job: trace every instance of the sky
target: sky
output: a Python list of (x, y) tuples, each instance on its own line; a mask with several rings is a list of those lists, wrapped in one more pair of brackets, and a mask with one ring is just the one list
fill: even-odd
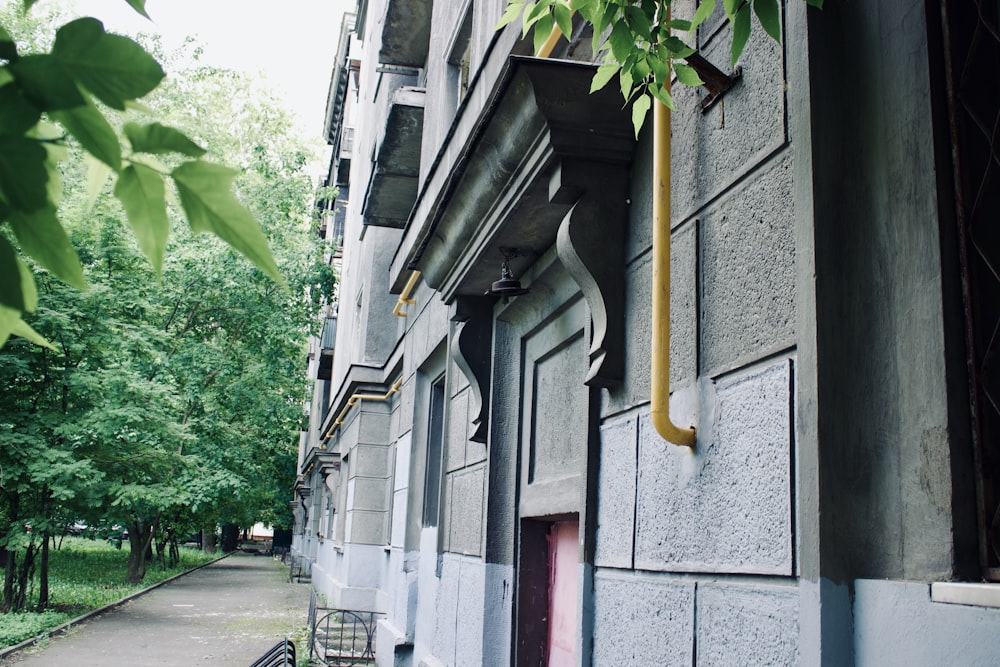
[(353, 11), (357, 0), (180, 0), (146, 0), (146, 11), (152, 19), (152, 23), (135, 12), (125, 0), (75, 0), (76, 13), (95, 16), (104, 22), (107, 31), (129, 34), (140, 32), (160, 32), (167, 48), (180, 45), (187, 36), (195, 37), (204, 48), (203, 62), (252, 74), (262, 73), (269, 87), (286, 102), (286, 108), (299, 118), (300, 126), (309, 137), (320, 137), (329, 82), (337, 49), (342, 16), (345, 11)]

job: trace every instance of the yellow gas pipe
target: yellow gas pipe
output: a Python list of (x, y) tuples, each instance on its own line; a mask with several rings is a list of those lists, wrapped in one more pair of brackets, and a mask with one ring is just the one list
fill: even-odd
[[(670, 110), (656, 99), (653, 110), (654, 153), (653, 158), (653, 224), (652, 257), (653, 266), (651, 372), (651, 417), (653, 425), (662, 437), (673, 444), (693, 448), (695, 443), (695, 428), (679, 428), (672, 422), (669, 412), (670, 384), (670, 253), (671, 175)], [(546, 40), (536, 53), (537, 57), (549, 57), (562, 34), (556, 25)], [(670, 79), (664, 84), (669, 94)]]
[(401, 376), (385, 394), (374, 394), (356, 393), (351, 396), (323, 439), (324, 445), (332, 436), (336, 428), (344, 423), (344, 419), (350, 408), (359, 404), (362, 400), (379, 401), (386, 401), (394, 394), (399, 392), (403, 380)]
[(411, 274), (392, 311), (393, 315), (400, 317), (406, 317), (408, 313), (401, 309), (409, 304), (416, 304), (415, 300), (411, 298), (411, 294), (421, 273), (415, 270)]
[[(671, 206), (671, 142), (670, 111), (661, 101), (655, 100), (653, 112), (653, 171), (652, 306), (651, 387), (651, 416), (654, 427), (663, 438), (675, 445), (693, 447), (695, 443), (695, 428), (680, 428), (673, 423), (669, 414), (670, 382), (670, 258), (671, 236), (670, 222)], [(670, 83), (668, 79), (666, 86), (668, 93)]]

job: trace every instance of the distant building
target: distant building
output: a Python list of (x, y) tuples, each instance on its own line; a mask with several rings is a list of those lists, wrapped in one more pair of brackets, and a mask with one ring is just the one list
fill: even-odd
[[(343, 264), (334, 334), (316, 350), (310, 372), (318, 379), (299, 458), (293, 551), (331, 607), (380, 612), (375, 649), (378, 665), (921, 665), (1000, 664), (1000, 547), (997, 346), (1000, 194), (997, 165), (996, 17), (974, 3), (828, 2), (820, 13), (798, 0), (782, 4), (783, 44), (754, 31), (736, 85), (702, 109), (706, 91), (675, 85), (670, 168), (654, 165), (655, 132), (649, 119), (637, 140), (615, 84), (589, 95), (593, 55), (583, 26), (547, 58), (533, 57), (517, 23), (495, 33), (503, 1), (367, 0), (343, 33), (328, 106), (327, 138), (336, 149), (328, 180), (343, 192)], [(665, 245), (653, 239), (653, 187), (660, 180), (671, 184), (669, 279), (652, 269)], [(726, 70), (730, 42), (720, 10), (696, 36), (701, 55)], [(672, 444), (662, 437), (665, 422), (695, 427), (694, 448)], [(669, 329), (669, 364), (650, 341)], [(670, 316), (654, 317), (658, 293), (669, 294)], [(660, 386), (669, 392), (669, 421), (655, 399)]]

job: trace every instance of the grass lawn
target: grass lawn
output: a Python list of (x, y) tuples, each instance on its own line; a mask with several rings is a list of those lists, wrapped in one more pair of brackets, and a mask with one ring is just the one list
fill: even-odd
[[(217, 556), (204, 554), (199, 550), (180, 547), (180, 563), (176, 568), (165, 569), (155, 562), (148, 564), (144, 582), (139, 585), (128, 585), (124, 583), (129, 552), (127, 542), (120, 550), (106, 541), (66, 536), (60, 549), (50, 551), (49, 599), (51, 610), (41, 613), (29, 612), (13, 614), (0, 614), (0, 648), (7, 647), (42, 633), (88, 611), (105, 605), (179, 573), (210, 561)], [(37, 601), (37, 575), (32, 592)]]

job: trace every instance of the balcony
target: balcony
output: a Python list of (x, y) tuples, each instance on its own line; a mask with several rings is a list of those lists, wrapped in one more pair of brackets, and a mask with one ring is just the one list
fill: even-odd
[(334, 351), (336, 337), (337, 317), (326, 317), (321, 334), (320, 354), (317, 372), (317, 379), (324, 380), (330, 380), (332, 376), (332, 371)]
[(431, 28), (432, 0), (390, 0), (387, 4), (378, 62), (385, 64), (424, 68), (427, 59)]
[(373, 172), (362, 210), (367, 225), (401, 228), (405, 225), (417, 196), (422, 137), (425, 93), (423, 89), (410, 86), (402, 86), (395, 91), (389, 104), (385, 124), (378, 147)]

